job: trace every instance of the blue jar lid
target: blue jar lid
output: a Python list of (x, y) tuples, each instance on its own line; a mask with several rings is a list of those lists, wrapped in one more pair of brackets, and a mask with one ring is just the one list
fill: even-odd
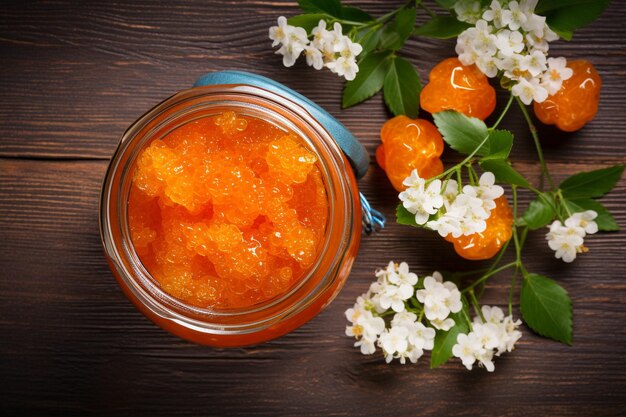
[(359, 179), (364, 176), (369, 166), (369, 155), (365, 149), (343, 124), (337, 120), (321, 107), (299, 93), (269, 78), (248, 72), (227, 70), (209, 73), (201, 77), (195, 82), (194, 87), (211, 85), (230, 84), (242, 84), (258, 87), (280, 95), (298, 104), (308, 111), (325, 128), (338, 144), (348, 159), (355, 173), (356, 178)]

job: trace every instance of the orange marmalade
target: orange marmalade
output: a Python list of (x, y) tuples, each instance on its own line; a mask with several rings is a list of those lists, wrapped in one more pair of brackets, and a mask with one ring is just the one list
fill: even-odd
[(220, 114), (195, 120), (176, 128), (141, 151), (136, 162), (128, 205), (128, 220), (133, 246), (144, 266), (165, 292), (188, 304), (202, 308), (233, 309), (249, 307), (280, 296), (295, 286), (306, 276), (319, 256), (322, 249), (329, 212), (327, 193), (317, 157), (297, 135), (280, 129), (267, 121), (226, 110)]

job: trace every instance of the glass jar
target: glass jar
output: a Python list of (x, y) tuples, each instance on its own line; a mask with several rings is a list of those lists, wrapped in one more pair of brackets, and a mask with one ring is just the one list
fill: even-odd
[[(338, 145), (321, 123), (299, 104), (279, 94), (249, 85), (217, 85), (194, 88), (178, 93), (156, 106), (133, 124), (123, 135), (105, 176), (100, 203), (100, 231), (105, 253), (111, 269), (124, 292), (140, 311), (158, 325), (176, 335), (199, 344), (223, 347), (257, 344), (283, 335), (300, 326), (315, 316), (333, 300), (345, 282), (356, 256), (361, 234), (361, 206), (355, 177), (349, 162)], [(156, 139), (161, 138), (182, 125), (197, 119), (216, 115), (228, 110), (259, 118), (298, 135), (318, 157), (328, 195), (329, 213), (324, 242), (317, 260), (296, 287), (275, 299), (243, 309), (219, 310), (188, 305), (163, 291), (141, 262), (133, 247), (128, 222), (127, 209), (135, 163), (140, 151)]]

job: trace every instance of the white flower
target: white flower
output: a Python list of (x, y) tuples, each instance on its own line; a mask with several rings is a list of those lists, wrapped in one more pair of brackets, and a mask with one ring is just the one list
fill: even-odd
[(288, 37), (292, 30), (293, 26), (287, 24), (287, 20), (283, 15), (277, 18), (278, 26), (274, 26), (269, 28), (269, 39), (273, 40), (272, 47), (274, 47), (282, 43), (286, 43)]
[[(521, 325), (521, 320), (515, 321), (511, 315), (505, 317), (502, 309), (496, 306), (491, 307), (484, 304), (481, 309), (482, 314), (487, 324), (494, 326), (498, 341), (496, 349), (495, 355), (498, 356), (505, 352), (511, 352), (514, 348), (515, 343), (521, 338), (522, 334), (517, 328)], [(480, 317), (476, 316), (474, 319), (474, 324), (483, 325)]]
[(400, 286), (405, 285), (412, 287), (417, 283), (418, 279), (417, 275), (414, 273), (410, 273), (408, 265), (406, 262), (403, 262), (398, 265), (393, 274), (388, 276), (388, 279), (390, 283)]
[(493, 323), (474, 323), (472, 327), (473, 327), (473, 331), (479, 339), (481, 344), (485, 349), (492, 350), (499, 346), (498, 330), (498, 326)]
[(385, 324), (382, 318), (373, 316), (372, 312), (365, 309), (366, 300), (362, 297), (359, 297), (356, 304), (345, 312), (346, 317), (352, 324), (352, 326), (347, 326), (345, 331), (346, 335), (356, 338), (355, 347), (360, 347), (362, 353), (367, 355), (375, 352), (375, 344), (377, 340), (377, 336), (382, 333), (385, 328)]
[(407, 311), (395, 314), (390, 324), (392, 328), (400, 326), (405, 327), (408, 331), (408, 340), (410, 345), (415, 348), (422, 350), (432, 350), (433, 346), (434, 346), (435, 330), (417, 321), (417, 317), (414, 313), (406, 312)]
[(500, 344), (496, 353), (497, 356), (505, 352), (511, 352), (514, 348), (515, 343), (521, 338), (522, 334), (517, 328), (521, 325), (521, 320), (514, 321), (512, 316), (508, 315), (510, 316), (505, 317), (500, 326)]
[(452, 352), (455, 357), (460, 358), (464, 366), (469, 370), (471, 370), (477, 356), (481, 356), (484, 352), (484, 349), (478, 338), (474, 333), (470, 332), (469, 334), (459, 334), (457, 337), (457, 343), (452, 347)]
[(519, 68), (523, 71), (528, 71), (534, 78), (540, 75), (547, 69), (546, 61), (546, 57), (544, 53), (540, 51), (536, 50), (530, 54), (523, 57), (520, 62)]
[[(504, 314), (501, 308), (497, 307), (498, 306), (491, 307), (487, 305), (483, 305), (481, 308), (482, 315), (487, 323), (500, 324), (504, 319)], [(479, 315), (474, 318), (474, 323), (483, 323)]]
[(457, 344), (453, 346), (453, 354), (462, 360), (463, 364), (470, 370), (475, 362), (480, 366), (486, 368), (488, 372), (493, 372), (495, 368), (493, 361), (493, 357), (505, 352), (511, 352), (515, 344), (522, 336), (521, 332), (517, 329), (521, 324), (520, 320), (514, 321), (512, 316), (504, 317), (503, 311), (498, 307), (482, 306), (481, 311), (484, 322), (481, 317), (475, 316), (472, 326), (472, 330), (469, 334), (457, 336)]
[(496, 207), (495, 200), (503, 195), (504, 189), (500, 186), (495, 184), (495, 175), (491, 172), (484, 172), (479, 179), (479, 186), (470, 186), (468, 185), (463, 188), (463, 193), (481, 200), (483, 208), (489, 213), (493, 209)]
[(490, 349), (482, 349), (482, 350), (475, 352), (475, 356), (478, 361), (479, 366), (485, 367), (488, 372), (492, 372), (496, 369), (492, 360), (493, 359), (494, 351)]
[(354, 58), (345, 58), (341, 56), (334, 61), (326, 63), (326, 67), (339, 76), (343, 76), (347, 80), (352, 80), (356, 77), (356, 73), (360, 70)]
[(448, 210), (448, 212), (439, 218), (435, 220), (430, 221), (426, 224), (429, 228), (438, 232), (440, 236), (445, 237), (451, 234), (453, 237), (457, 238), (463, 234), (463, 230), (461, 227), (463, 214), (458, 215), (453, 211)]
[(499, 51), (501, 57), (507, 57), (511, 56), (515, 54), (519, 54), (524, 48), (524, 36), (518, 31), (501, 30), (496, 36), (496, 46), (498, 47)]
[(555, 256), (557, 259), (561, 259), (565, 262), (570, 263), (576, 258), (576, 254), (583, 251), (584, 236), (585, 234), (584, 230), (580, 227), (571, 227), (563, 226), (560, 221), (556, 220), (550, 226), (550, 231), (546, 236), (550, 248), (555, 251)]
[(458, 0), (454, 6), (454, 10), (457, 16), (458, 20), (474, 24), (480, 18), (481, 12), (481, 8), (480, 1), (470, 0)]
[(442, 194), (445, 210), (449, 210), (460, 191), (458, 182), (453, 179), (449, 179), (445, 184)]
[[(463, 305), (461, 299), (461, 293), (453, 282), (449, 281), (445, 281), (447, 282), (443, 282), (444, 287), (449, 290), (449, 294), (444, 301), (445, 306), (453, 313), (458, 313), (462, 309)], [(437, 271), (435, 274), (439, 274)]]
[(583, 229), (586, 234), (595, 234), (598, 230), (598, 226), (594, 219), (597, 219), (598, 213), (592, 210), (587, 210), (587, 211), (575, 213), (567, 219), (565, 221), (565, 226), (570, 227), (579, 228)]
[(428, 350), (432, 350), (434, 346), (434, 340), (436, 333), (434, 329), (426, 326), (420, 322), (416, 322), (413, 326), (409, 334), (409, 342), (414, 346), (419, 349)]
[(455, 325), (455, 321), (451, 318), (447, 318), (444, 320), (437, 320), (439, 319), (430, 320), (430, 324), (435, 328), (439, 330), (447, 331), (449, 330)]
[(411, 328), (415, 323), (417, 319), (417, 315), (411, 312), (405, 311), (396, 313), (390, 323), (392, 327), (399, 326), (403, 326), (409, 328)]
[(497, 38), (495, 35), (491, 34), (491, 28), (485, 20), (479, 20), (476, 24), (476, 34), (471, 44), (474, 50), (478, 53), (478, 57), (483, 56), (491, 56), (495, 55), (498, 49), (496, 44)]
[(354, 59), (362, 52), (363, 48), (359, 43), (355, 43), (351, 41), (349, 37), (343, 36), (340, 40), (338, 44), (338, 51), (339, 55), (347, 59)]
[(455, 205), (459, 211), (463, 209), (466, 211), (463, 214), (462, 221), (460, 226), (461, 234), (465, 236), (476, 233), (481, 233), (486, 230), (486, 219), (490, 216), (490, 211), (486, 210), (484, 206), (483, 200), (479, 198), (466, 193), (466, 192), (474, 188), (466, 189), (464, 186), (464, 193), (459, 195), (455, 201)]
[(458, 184), (454, 180), (449, 181), (442, 195), (445, 208), (445, 212), (436, 219), (428, 222), (426, 226), (438, 232), (441, 236), (445, 237), (450, 234), (455, 238), (460, 236), (483, 232), (486, 228), (486, 221), (495, 205), (494, 200), (502, 195), (504, 191), (502, 187), (495, 185), (495, 176), (489, 172), (485, 172), (479, 180), (479, 186), (466, 185), (459, 195), (458, 190)]
[(306, 46), (304, 49), (307, 64), (317, 70), (319, 70), (324, 66), (323, 60), (323, 56), (320, 50), (312, 46)]
[(326, 30), (326, 23), (324, 20), (320, 20), (315, 28), (312, 29), (313, 38), (311, 42), (312, 46), (319, 50), (324, 50), (325, 44), (331, 42), (334, 37), (331, 32)]
[(342, 44), (344, 37), (342, 32), (342, 28), (341, 23), (335, 22), (333, 26), (333, 30), (329, 37), (329, 42), (332, 46), (335, 52), (340, 52), (342, 48)]
[(413, 287), (409, 285), (398, 286), (390, 284), (384, 286), (378, 295), (378, 302), (383, 309), (391, 309), (398, 313), (404, 311), (406, 307), (403, 301), (413, 297)]
[(383, 350), (387, 364), (395, 357), (393, 356), (399, 357), (406, 353), (409, 347), (408, 339), (409, 331), (403, 326), (395, 326), (388, 330), (386, 330), (380, 335), (378, 344)]
[(420, 302), (424, 304), (424, 311), (425, 315), (428, 320), (445, 320), (450, 313), (450, 309), (447, 305), (447, 299), (451, 297), (451, 292), (445, 285), (436, 279), (438, 273), (432, 275), (435, 276), (427, 276), (424, 280), (424, 289), (421, 289), (415, 292), (416, 297)]
[(550, 95), (556, 94), (561, 88), (563, 82), (573, 76), (573, 70), (567, 66), (566, 58), (560, 57), (558, 58), (548, 58), (547, 63), (548, 68), (542, 75), (542, 84), (546, 89)]
[(500, 69), (504, 71), (504, 75), (508, 78), (512, 80), (519, 80), (525, 73), (520, 69), (520, 65), (521, 61), (524, 57), (524, 55), (518, 54), (512, 54), (501, 59), (500, 64)]
[(399, 194), (399, 199), (403, 202), (403, 206), (410, 212), (415, 215), (415, 220), (417, 224), (422, 225), (426, 223), (431, 215), (437, 213), (439, 208), (443, 207), (443, 198), (440, 193), (442, 184), (440, 180), (433, 180), (426, 187), (425, 180), (419, 177), (415, 169), (411, 174), (402, 184), (409, 185), (407, 189)]
[(503, 26), (502, 19), (504, 10), (502, 8), (501, 4), (497, 0), (493, 0), (490, 5), (488, 9), (483, 13), (482, 18), (486, 21), (492, 21), (496, 28), (500, 28)]
[(489, 55), (481, 55), (475, 62), (476, 65), (485, 76), (492, 78), (496, 76), (499, 70), (497, 64), (497, 58)]
[(297, 59), (301, 53), (304, 49), (304, 47), (297, 43), (288, 43), (282, 45), (281, 48), (276, 51), (276, 55), (277, 54), (283, 55), (283, 65), (286, 67), (290, 67), (294, 65)]
[(502, 21), (503, 25), (508, 25), (511, 30), (517, 30), (525, 24), (528, 18), (526, 11), (522, 9), (517, 1), (510, 1), (508, 6), (510, 13), (503, 14)]
[(546, 26), (546, 17), (531, 13), (527, 15), (527, 19), (522, 25), (523, 30), (528, 31), (526, 32), (532, 33), (538, 36), (542, 35)]
[(284, 66), (289, 67), (293, 66), (295, 62), (301, 53), (309, 43), (307, 34), (304, 28), (292, 26), (287, 24), (287, 19), (283, 16), (278, 17), (278, 26), (271, 27), (269, 30), (269, 36), (271, 40), (273, 40), (272, 46), (276, 46), (281, 43), (281, 48), (275, 52), (278, 54), (283, 55), (283, 62)]
[(548, 242), (548, 246), (555, 251), (555, 257), (569, 263), (575, 259), (578, 253), (588, 252), (588, 249), (583, 245), (586, 234), (593, 234), (597, 232), (598, 228), (597, 224), (594, 220), (597, 216), (597, 212), (590, 210), (583, 212), (575, 213), (565, 220), (565, 225), (556, 219), (550, 226), (550, 231), (545, 235)]
[(520, 97), (520, 98), (524, 104), (529, 105), (533, 100), (540, 103), (546, 100), (548, 96), (547, 90), (542, 86), (540, 84), (539, 80), (535, 78), (531, 78), (529, 81), (524, 78), (520, 78), (519, 83), (512, 87), (512, 91), (513, 95)]

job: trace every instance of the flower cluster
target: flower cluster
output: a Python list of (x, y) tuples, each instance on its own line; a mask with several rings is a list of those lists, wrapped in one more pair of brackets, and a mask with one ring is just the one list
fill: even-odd
[(320, 20), (318, 24), (312, 31), (312, 41), (304, 28), (289, 25), (285, 17), (281, 15), (278, 19), (278, 25), (269, 28), (269, 37), (273, 42), (272, 46), (281, 46), (275, 53), (283, 55), (283, 64), (287, 67), (292, 67), (303, 51), (307, 64), (318, 70), (326, 67), (339, 76), (343, 76), (347, 80), (354, 80), (359, 69), (355, 59), (363, 50), (361, 45), (352, 41), (349, 37), (343, 35), (341, 24), (336, 21), (333, 26), (333, 30), (326, 30), (326, 21)]
[(424, 225), (437, 232), (443, 237), (450, 235), (456, 238), (462, 235), (468, 235), (485, 231), (486, 227), (486, 221), (489, 217), (492, 210), (496, 205), (494, 200), (502, 196), (504, 191), (502, 187), (495, 184), (495, 175), (490, 172), (483, 173), (477, 186), (467, 185), (462, 187), (457, 181), (450, 179), (443, 183), (438, 178), (429, 182), (419, 176), (417, 170), (413, 170), (411, 174), (403, 183), (408, 188), (398, 195), (404, 207), (411, 213), (415, 215), (415, 220), (418, 225)]
[(505, 1), (493, 0), (488, 8), (481, 10), (480, 2), (464, 0), (456, 3), (455, 10), (459, 19), (476, 25), (467, 29), (458, 36), (456, 50), (460, 61), (465, 65), (475, 64), (486, 76), (491, 78), (500, 74), (513, 82), (511, 92), (526, 104), (530, 104), (533, 100), (540, 103), (559, 91), (563, 82), (573, 75), (572, 69), (568, 68), (565, 58), (548, 58), (549, 42), (557, 40), (559, 36), (547, 26), (545, 17), (533, 13), (538, 0)]
[[(458, 312), (462, 309), (461, 293), (453, 282), (443, 282), (442, 275), (436, 272), (422, 280), (423, 285), (419, 285), (417, 275), (410, 272), (407, 264), (390, 262), (387, 267), (376, 272), (377, 280), (370, 287), (367, 293), (357, 298), (355, 305), (346, 311), (346, 316), (351, 325), (346, 327), (346, 335), (356, 338), (355, 346), (360, 348), (363, 354), (372, 354), (380, 347), (388, 363), (397, 358), (404, 365), (407, 359), (415, 364), (426, 350), (433, 350), (436, 329), (447, 331), (456, 323), (449, 315)], [(387, 325), (383, 317), (393, 316)]]
[(586, 252), (588, 250), (584, 245), (584, 237), (588, 234), (595, 234), (598, 230), (598, 225), (594, 220), (598, 214), (592, 210), (575, 213), (565, 220), (564, 225), (558, 219), (549, 226), (550, 231), (545, 235), (550, 248), (555, 251), (555, 257), (569, 263), (573, 261), (578, 253)]
[(505, 317), (503, 311), (498, 307), (483, 306), (481, 309), (482, 317), (475, 317), (472, 327), (472, 331), (467, 334), (459, 334), (457, 337), (457, 343), (453, 346), (452, 351), (453, 355), (461, 360), (468, 370), (472, 369), (474, 363), (478, 362), (478, 365), (486, 368), (488, 372), (493, 372), (495, 368), (493, 361), (494, 355), (499, 356), (505, 352), (511, 352), (514, 348), (515, 343), (521, 338), (522, 334), (517, 328), (522, 324), (519, 319), (515, 321), (511, 315)]

